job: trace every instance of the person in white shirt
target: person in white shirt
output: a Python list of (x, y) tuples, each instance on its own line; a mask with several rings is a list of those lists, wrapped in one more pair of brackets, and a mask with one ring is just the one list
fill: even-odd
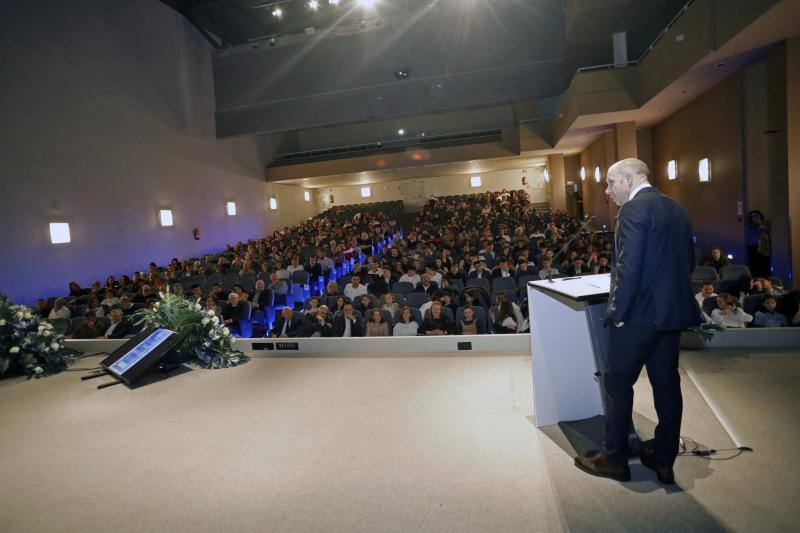
[(426, 268), (426, 272), (429, 276), (431, 281), (439, 287), (443, 286), (442, 285), (442, 274), (431, 266)]
[(110, 288), (105, 290), (105, 298), (99, 304), (110, 307), (118, 304), (120, 300), (116, 295), (115, 290)]
[(401, 276), (398, 281), (401, 282), (407, 282), (412, 284), (415, 289), (418, 283), (419, 285), (421, 278), (416, 272), (416, 268), (410, 264), (407, 268), (406, 273)]
[(416, 321), (413, 320), (413, 314), (410, 308), (406, 306), (401, 310), (401, 321), (397, 322), (393, 329), (393, 336), (416, 336), (419, 326)]
[(353, 275), (351, 278), (351, 282), (346, 285), (344, 291), (344, 295), (350, 298), (354, 302), (363, 295), (368, 293), (367, 286), (360, 284), (360, 277), (357, 275)]
[(280, 279), (287, 280), (291, 277), (291, 273), (287, 269), (282, 267), (282, 263), (279, 261), (275, 261), (275, 273)]
[(297, 271), (301, 271), (305, 270), (303, 265), (300, 263), (300, 259), (298, 256), (294, 256), (290, 265), (286, 269), (290, 277), (293, 272)]
[(709, 281), (702, 282), (701, 291), (694, 295), (698, 303), (702, 310), (704, 299), (712, 297), (718, 297), (714, 290), (714, 286), (713, 282)]
[(746, 324), (752, 322), (753, 317), (745, 312), (737, 306), (737, 300), (732, 294), (722, 293), (717, 296), (717, 309), (713, 310), (711, 316), (712, 322), (726, 328), (745, 328)]
[(59, 318), (63, 318), (67, 319), (71, 318), (71, 313), (70, 309), (65, 306), (65, 302), (63, 298), (59, 298), (55, 300), (53, 308), (49, 314), (48, 318), (53, 319)]

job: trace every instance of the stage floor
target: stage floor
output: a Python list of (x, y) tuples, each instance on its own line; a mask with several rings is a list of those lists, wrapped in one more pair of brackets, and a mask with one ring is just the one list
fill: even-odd
[[(526, 352), (504, 356), (363, 358), (254, 359), (242, 367), (218, 371), (195, 370), (130, 391), (122, 385), (96, 391), (97, 380), (80, 383), (78, 371), (30, 382), (17, 379), (0, 381), (0, 530), (5, 531), (301, 531), (340, 532), (629, 530), (634, 531), (796, 530), (800, 525), (800, 455), (796, 446), (800, 430), (800, 353), (784, 351), (767, 353), (699, 352), (683, 353), (756, 452), (725, 461), (688, 457), (677, 459), (678, 488), (664, 489), (638, 461), (632, 463), (633, 480), (626, 484), (591, 477), (574, 468), (570, 443), (558, 425), (539, 431), (532, 425), (530, 358)], [(682, 433), (709, 447), (728, 448), (731, 442), (689, 380), (684, 378), (685, 415)], [(643, 378), (637, 385), (635, 421), (640, 432), (649, 438), (655, 418), (649, 387)], [(94, 366), (99, 358), (88, 358), (79, 366)]]

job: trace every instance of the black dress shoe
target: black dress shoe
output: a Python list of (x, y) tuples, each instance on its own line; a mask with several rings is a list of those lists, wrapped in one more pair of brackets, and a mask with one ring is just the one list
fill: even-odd
[(670, 485), (675, 483), (674, 473), (673, 468), (658, 465), (655, 460), (652, 451), (644, 447), (640, 451), (640, 458), (642, 465), (654, 471), (657, 475), (659, 481), (664, 484)]
[(631, 481), (630, 467), (626, 464), (622, 465), (611, 462), (601, 453), (591, 457), (575, 457), (575, 464), (578, 468), (591, 475), (610, 478), (619, 481)]

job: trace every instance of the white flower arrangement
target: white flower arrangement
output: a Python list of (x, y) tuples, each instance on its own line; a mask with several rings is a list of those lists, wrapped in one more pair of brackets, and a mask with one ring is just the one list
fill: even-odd
[(0, 294), (0, 375), (9, 372), (26, 374), (30, 377), (41, 377), (64, 370), (77, 353), (65, 348), (63, 335), (58, 334), (50, 323), (34, 314), (30, 308), (12, 303), (4, 296)]

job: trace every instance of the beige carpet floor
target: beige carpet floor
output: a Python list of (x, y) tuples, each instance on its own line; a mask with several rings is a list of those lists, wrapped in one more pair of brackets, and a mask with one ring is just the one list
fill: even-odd
[[(195, 370), (130, 391), (122, 385), (96, 391), (97, 380), (81, 382), (76, 371), (29, 382), (17, 379), (0, 381), (0, 532), (135, 531), (471, 532), (568, 531), (740, 531), (796, 530), (800, 525), (797, 440), (799, 359), (788, 353), (756, 355), (702, 353), (685, 355), (710, 378), (707, 387), (737, 414), (733, 418), (751, 433), (754, 452), (725, 462), (681, 457), (676, 467), (679, 488), (665, 489), (637, 462), (632, 463), (633, 482), (618, 483), (585, 475), (573, 466), (569, 443), (557, 426), (540, 431), (532, 423), (530, 360), (526, 353), (503, 357), (445, 357), (256, 359), (239, 368), (215, 371)], [(685, 410), (683, 433), (706, 445), (723, 449), (731, 442), (689, 381), (684, 380)], [(636, 423), (641, 433), (651, 433), (655, 416), (646, 379), (637, 384)], [(82, 361), (80, 366), (94, 366), (97, 358)]]

